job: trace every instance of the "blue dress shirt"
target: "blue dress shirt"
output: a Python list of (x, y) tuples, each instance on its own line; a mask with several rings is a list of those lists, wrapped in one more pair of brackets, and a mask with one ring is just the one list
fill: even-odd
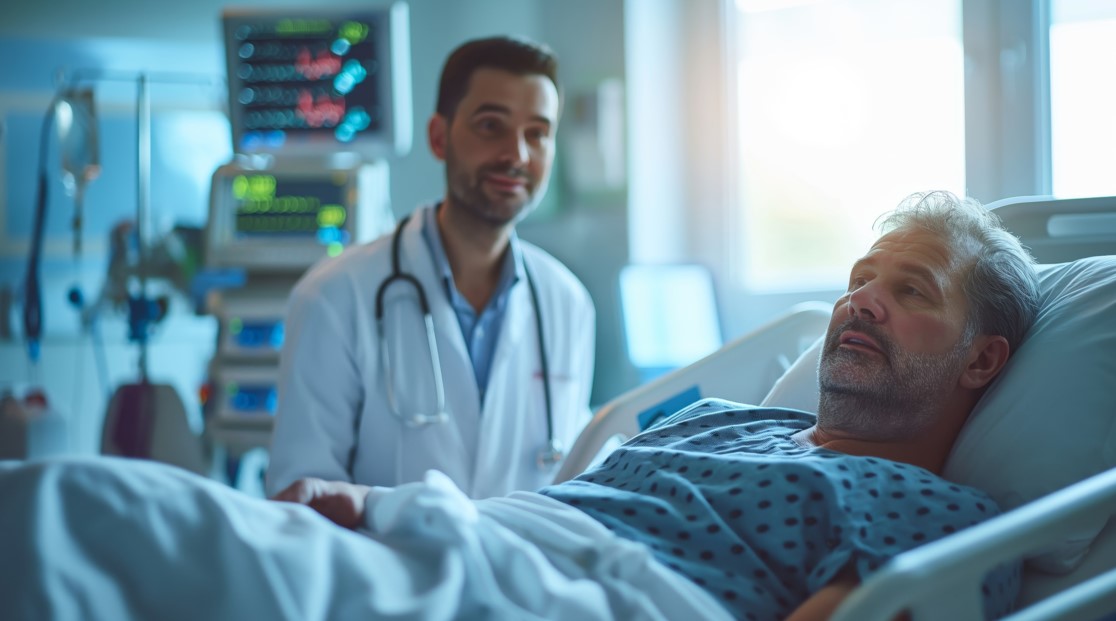
[(517, 236), (513, 230), (509, 239), (509, 252), (505, 255), (498, 283), (493, 295), (479, 314), (457, 288), (443, 245), (436, 219), (436, 214), (440, 204), (434, 208), (424, 210), (423, 237), (431, 253), (436, 271), (442, 275), (446, 293), (460, 325), (474, 371), (480, 397), (483, 404), (494, 351), (505, 315), (511, 287), (525, 274)]

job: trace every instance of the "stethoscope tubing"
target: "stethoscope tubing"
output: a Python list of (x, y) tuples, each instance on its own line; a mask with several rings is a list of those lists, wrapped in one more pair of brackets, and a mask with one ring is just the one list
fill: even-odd
[[(433, 317), (424, 287), (415, 276), (402, 271), (400, 257), (401, 237), (410, 215), (401, 220), (393, 233), (391, 251), (391, 272), (379, 285), (375, 298), (375, 317), (380, 348), (380, 357), (385, 376), (385, 394), (391, 414), (409, 426), (416, 427), (448, 422), (449, 417), (445, 407), (445, 390), (435, 335)], [(386, 343), (383, 324), (384, 316), (384, 298), (390, 285), (400, 282), (408, 284), (416, 293), (425, 324), (435, 386), (437, 410), (434, 414), (416, 413), (408, 417), (399, 410), (394, 392), (394, 379), (391, 372), (390, 357)], [(540, 354), (540, 361), (546, 414), (547, 446), (539, 455), (539, 467), (551, 465), (562, 459), (562, 451), (555, 438), (553, 419), (551, 386), (541, 307), (537, 290), (529, 268), (524, 261), (525, 275), (536, 318), (536, 333)], [(350, 458), (350, 472), (355, 453), (355, 447)], [(359, 416), (356, 430), (359, 434)]]

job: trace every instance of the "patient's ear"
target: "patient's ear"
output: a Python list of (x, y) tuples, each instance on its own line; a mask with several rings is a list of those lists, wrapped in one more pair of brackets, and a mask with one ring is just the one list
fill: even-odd
[(974, 340), (968, 364), (959, 380), (962, 387), (970, 389), (978, 389), (984, 387), (996, 377), (1006, 363), (1010, 352), (1010, 347), (1005, 337), (998, 335), (977, 335)]

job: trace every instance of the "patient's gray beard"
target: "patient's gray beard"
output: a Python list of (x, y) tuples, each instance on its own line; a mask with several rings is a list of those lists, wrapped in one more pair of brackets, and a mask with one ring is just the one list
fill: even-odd
[[(819, 366), (820, 395), (818, 425), (829, 431), (854, 435), (859, 438), (881, 441), (908, 440), (921, 434), (933, 423), (943, 399), (955, 383), (962, 369), (962, 364), (973, 338), (967, 331), (952, 350), (943, 354), (910, 354), (899, 351), (888, 342), (880, 342), (888, 351), (889, 366), (877, 359), (865, 360), (867, 354), (836, 348), (837, 331), (831, 341), (827, 340)], [(833, 366), (840, 363), (856, 365), (867, 372), (872, 372), (868, 365), (878, 365), (871, 377), (835, 378), (831, 375)]]

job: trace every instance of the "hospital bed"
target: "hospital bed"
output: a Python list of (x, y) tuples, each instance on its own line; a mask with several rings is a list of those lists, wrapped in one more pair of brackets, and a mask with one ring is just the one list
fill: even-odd
[[(981, 619), (981, 578), (1001, 562), (1026, 557), (1021, 594), (1013, 620), (1112, 621), (1116, 613), (1116, 197), (1055, 200), (1048, 197), (1020, 197), (989, 205), (1039, 260), (1042, 307), (1034, 329), (971, 416), (946, 466), (946, 477), (984, 490), (994, 497), (1006, 513), (977, 526), (902, 554), (864, 582), (835, 614), (834, 621), (890, 620), (905, 609), (916, 619)], [(556, 480), (574, 477), (623, 440), (652, 424), (659, 417), (704, 397), (817, 411), (817, 356), (832, 305), (811, 302), (736, 340), (702, 360), (633, 390), (602, 407), (577, 441)]]
[[(374, 511), (375, 535), (418, 532), (401, 547), (433, 543), (444, 547), (405, 555), (374, 538), (338, 528), (306, 507), (257, 499), (181, 470), (154, 463), (92, 458), (67, 464), (0, 465), (0, 553), (10, 571), (0, 572), (0, 618), (303, 618), (366, 617), (372, 600), (393, 611), (412, 603), (424, 619), (470, 617), (455, 598), (495, 593), (514, 604), (571, 589), (567, 604), (590, 602), (580, 591), (602, 584), (632, 601), (655, 597), (665, 618), (719, 618), (726, 614), (703, 590), (660, 565), (639, 564), (649, 553), (643, 545), (613, 535), (581, 511), (535, 493), (477, 503), (416, 484), (401, 487)], [(980, 577), (1003, 560), (1028, 557), (1019, 609), (1013, 620), (1110, 621), (1116, 613), (1116, 416), (1116, 198), (1055, 201), (1029, 198), (993, 205), (1045, 265), (1040, 270), (1042, 306), (1034, 328), (972, 414), (946, 465), (946, 477), (987, 491), (1006, 510), (1003, 515), (898, 556), (862, 584), (833, 617), (838, 621), (892, 620), (900, 610), (910, 610), (912, 619), (980, 619)], [(831, 305), (805, 304), (695, 364), (636, 389), (602, 408), (575, 445), (557, 478), (574, 477), (592, 463), (600, 448), (704, 397), (810, 410), (817, 404), (816, 363)], [(608, 601), (592, 600), (598, 618), (629, 618)], [(561, 614), (543, 604), (547, 618), (587, 618), (582, 614)], [(473, 554), (493, 544), (493, 555)], [(20, 614), (25, 606), (42, 614)]]

